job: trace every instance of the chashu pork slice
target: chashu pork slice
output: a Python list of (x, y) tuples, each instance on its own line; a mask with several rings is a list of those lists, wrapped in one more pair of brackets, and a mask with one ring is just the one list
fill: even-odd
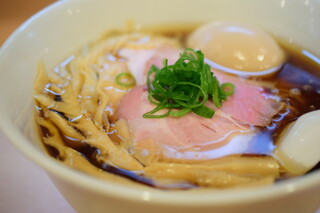
[[(282, 102), (279, 101), (275, 95), (269, 93), (262, 87), (253, 82), (218, 72), (216, 75), (220, 83), (227, 82), (232, 82), (235, 86), (235, 92), (223, 104), (221, 108), (217, 109), (215, 114), (211, 119), (203, 118), (191, 112), (180, 118), (169, 117), (157, 119), (149, 119), (143, 118), (143, 114), (151, 110), (156, 106), (148, 101), (148, 92), (146, 86), (138, 86), (126, 94), (121, 101), (117, 113), (118, 119), (122, 119), (126, 121), (132, 134), (133, 142), (133, 146), (150, 154), (159, 156), (163, 160), (167, 159), (176, 160), (207, 160), (232, 154), (241, 154), (245, 152), (253, 136), (259, 131), (257, 127), (263, 127), (269, 124), (273, 116), (277, 114), (282, 107)], [(207, 104), (212, 106), (212, 103)]]
[[(164, 58), (168, 59), (169, 64), (173, 64), (179, 57), (179, 53), (183, 52), (178, 44), (162, 38), (147, 38), (144, 46), (127, 45), (118, 52), (119, 56), (125, 59), (128, 69), (135, 78), (138, 86), (129, 91), (121, 100), (117, 112), (118, 119), (126, 122), (130, 130), (134, 148), (150, 155), (156, 155), (163, 159), (171, 159), (205, 160), (220, 157), (231, 154), (241, 154), (245, 152), (252, 138), (259, 131), (257, 127), (263, 127), (269, 124), (272, 117), (278, 113), (282, 106), (282, 104), (275, 95), (269, 93), (263, 87), (252, 81), (225, 74), (218, 71), (214, 71), (220, 83), (229, 82), (235, 84), (235, 91), (233, 96), (229, 96), (227, 101), (223, 102), (222, 108), (217, 109), (212, 119), (207, 119), (191, 113), (179, 118), (168, 117), (160, 119), (149, 119), (143, 118), (143, 114), (152, 110), (155, 106), (148, 101), (148, 93), (145, 85), (147, 73), (151, 66), (155, 65), (160, 68), (162, 67), (162, 62)], [(207, 105), (213, 106), (212, 102)]]

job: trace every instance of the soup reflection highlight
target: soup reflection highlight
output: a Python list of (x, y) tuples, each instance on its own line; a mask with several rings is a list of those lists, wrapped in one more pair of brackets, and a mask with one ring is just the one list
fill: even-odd
[[(255, 77), (250, 78), (246, 75), (231, 73), (206, 65), (200, 53), (189, 49), (188, 39), (197, 39), (191, 31), (178, 30), (172, 31), (112, 31), (96, 42), (83, 48), (80, 52), (67, 59), (51, 71), (46, 71), (44, 64), (40, 63), (38, 69), (38, 75), (34, 85), (34, 97), (36, 108), (36, 122), (39, 127), (39, 133), (48, 153), (68, 166), (103, 179), (119, 179), (123, 181), (135, 181), (158, 188), (185, 189), (200, 187), (224, 188), (263, 185), (270, 184), (293, 176), (274, 153), (281, 133), (284, 129), (303, 114), (320, 108), (320, 78), (306, 70), (301, 65), (297, 66), (287, 50), (277, 49), (281, 54), (276, 60), (280, 70), (271, 76)], [(211, 50), (207, 48), (204, 52), (204, 57)], [(144, 116), (149, 112), (153, 112), (152, 116)], [(203, 105), (197, 105), (195, 101), (199, 101)], [(284, 51), (288, 56), (285, 62)], [(211, 42), (210, 46), (219, 45)], [(213, 61), (215, 53), (210, 56)]]

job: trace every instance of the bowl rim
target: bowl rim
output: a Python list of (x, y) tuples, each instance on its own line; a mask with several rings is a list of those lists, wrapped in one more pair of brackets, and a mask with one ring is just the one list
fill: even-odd
[[(40, 150), (33, 145), (31, 141), (20, 132), (15, 131), (14, 125), (6, 114), (1, 113), (3, 118), (0, 121), (0, 129), (9, 140), (19, 151), (48, 172), (49, 174), (64, 180), (74, 185), (81, 187), (85, 189), (121, 199), (139, 202), (151, 202), (157, 204), (190, 206), (194, 207), (205, 206), (219, 206), (231, 204), (235, 204), (252, 203), (267, 199), (275, 199), (302, 191), (311, 189), (320, 186), (320, 171), (315, 171), (309, 174), (274, 184), (270, 186), (262, 186), (250, 188), (213, 190), (189, 193), (185, 193), (185, 191), (167, 191), (151, 188), (137, 189), (121, 185), (120, 183), (104, 181), (69, 168)], [(32, 16), (15, 30), (3, 44), (0, 50), (0, 58), (6, 51), (14, 41), (17, 35), (26, 28), (34, 21), (41, 17), (45, 12), (62, 7), (76, 0), (64, 0), (55, 2)]]

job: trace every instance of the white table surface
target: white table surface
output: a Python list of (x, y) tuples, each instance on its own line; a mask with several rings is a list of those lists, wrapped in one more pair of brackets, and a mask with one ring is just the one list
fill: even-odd
[(46, 173), (15, 149), (13, 145), (5, 138), (0, 131), (0, 213), (75, 213), (75, 212), (56, 189)]

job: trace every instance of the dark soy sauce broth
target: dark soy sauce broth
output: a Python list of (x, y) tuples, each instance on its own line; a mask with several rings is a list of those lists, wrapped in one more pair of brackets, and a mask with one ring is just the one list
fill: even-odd
[[(315, 58), (307, 57), (311, 54), (305, 54), (306, 51), (291, 45), (282, 45), (288, 56), (288, 60), (277, 74), (271, 77), (262, 79), (255, 79), (258, 81), (266, 81), (273, 82), (276, 88), (276, 93), (289, 107), (284, 109), (277, 115), (273, 118), (271, 122), (266, 128), (262, 128), (260, 133), (253, 139), (254, 141), (249, 154), (243, 154), (249, 156), (260, 157), (272, 155), (273, 151), (277, 144), (277, 140), (282, 130), (291, 122), (295, 121), (302, 115), (308, 112), (320, 109), (320, 60)], [(71, 141), (65, 137), (61, 137), (65, 139), (65, 144), (73, 148), (83, 155), (85, 158), (95, 166), (107, 172), (122, 176), (147, 185), (162, 188), (177, 188), (181, 189), (188, 188), (192, 188), (197, 186), (189, 184), (174, 185), (165, 187), (157, 185), (150, 179), (145, 178), (141, 175), (131, 171), (127, 171), (123, 169), (97, 162), (96, 157), (100, 151), (84, 142), (79, 143), (75, 146), (72, 146), (72, 141)], [(49, 154), (53, 157), (59, 159), (59, 151), (52, 147), (47, 145), (45, 145)], [(40, 129), (42, 137), (47, 137), (49, 133), (45, 128), (41, 127)], [(179, 38), (183, 41), (186, 35), (186, 32), (182, 31), (178, 33)], [(309, 173), (318, 169), (320, 169), (320, 164), (317, 164)], [(169, 36), (174, 36), (174, 34), (166, 33), (162, 33)], [(61, 101), (58, 96), (56, 101)], [(113, 139), (116, 135), (110, 135)]]

